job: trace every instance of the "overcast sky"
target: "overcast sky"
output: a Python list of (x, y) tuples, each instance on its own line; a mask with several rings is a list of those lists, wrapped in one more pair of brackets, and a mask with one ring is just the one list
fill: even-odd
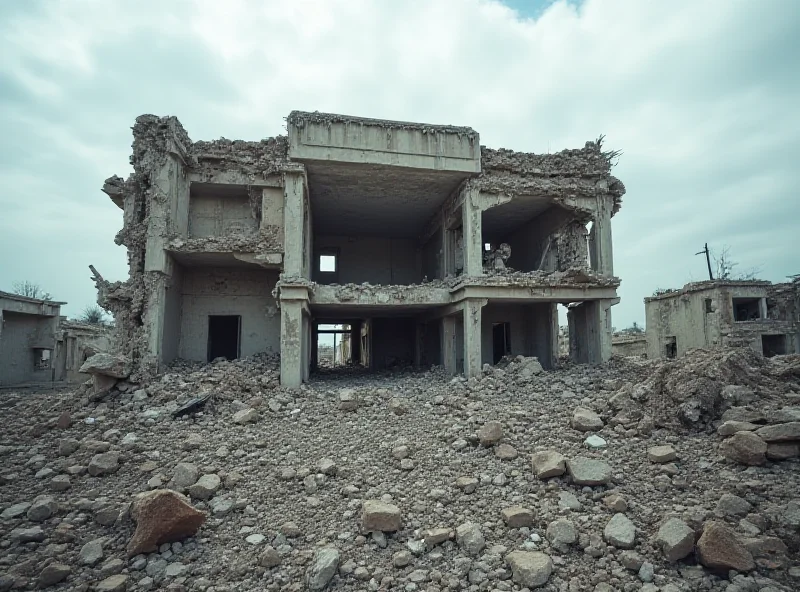
[(142, 113), (178, 116), (193, 140), (227, 138), (256, 140), (285, 132), (283, 119), (292, 109), (327, 111), (371, 117), (473, 126), (486, 146), (540, 152), (579, 147), (605, 133), (608, 147), (625, 151), (614, 172), (628, 187), (621, 212), (613, 219), (615, 271), (622, 279), (621, 303), (613, 309), (615, 327), (644, 322), (643, 298), (659, 287), (675, 287), (706, 277), (705, 261), (695, 254), (707, 242), (717, 250), (727, 243), (741, 268), (761, 266), (763, 278), (778, 282), (800, 271), (800, 8), (798, 0), (587, 0), (583, 2), (444, 0), (207, 1), (62, 1), (7, 0), (0, 3), (0, 285), (3, 291), (22, 279), (37, 282), (57, 299), (70, 302), (63, 311), (74, 316), (96, 299), (88, 267), (91, 262), (109, 280), (127, 277), (125, 250), (112, 242), (122, 223), (122, 213), (99, 189), (111, 174), (128, 175), (132, 123)]

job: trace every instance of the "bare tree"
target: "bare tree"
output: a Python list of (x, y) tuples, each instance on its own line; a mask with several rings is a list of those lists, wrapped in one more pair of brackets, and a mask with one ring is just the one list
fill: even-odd
[(14, 282), (12, 289), (14, 293), (25, 297), (46, 300), (52, 300), (51, 295), (43, 290), (39, 284), (28, 281)]
[(645, 333), (641, 326), (640, 327), (636, 321), (634, 321), (631, 326), (626, 328), (621, 331), (621, 333), (626, 334), (638, 334)]
[(81, 322), (94, 325), (104, 325), (108, 324), (108, 321), (106, 313), (99, 305), (90, 305), (85, 308), (78, 319)]
[(740, 264), (733, 259), (730, 253), (731, 250), (729, 245), (724, 245), (718, 254), (712, 251), (717, 273), (716, 272), (717, 279), (726, 280), (753, 280), (757, 279), (762, 270), (760, 266), (750, 268), (740, 271), (735, 270)]

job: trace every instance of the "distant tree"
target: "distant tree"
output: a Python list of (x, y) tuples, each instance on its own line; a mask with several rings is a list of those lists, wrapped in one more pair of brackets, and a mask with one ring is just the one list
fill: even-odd
[(97, 305), (90, 305), (85, 308), (78, 319), (81, 322), (94, 325), (104, 325), (108, 324), (108, 321), (106, 313), (102, 308)]
[(723, 280), (753, 280), (757, 279), (762, 270), (760, 266), (754, 267), (740, 271), (735, 270), (740, 264), (733, 259), (730, 253), (731, 250), (729, 245), (724, 245), (718, 253), (712, 252), (716, 267), (716, 278)]
[(43, 290), (40, 285), (29, 281), (22, 281), (20, 282), (15, 282), (12, 287), (13, 293), (26, 297), (44, 300), (52, 300), (51, 295)]
[(656, 297), (662, 295), (671, 293), (676, 291), (675, 289), (663, 288), (657, 288), (653, 293), (652, 297)]

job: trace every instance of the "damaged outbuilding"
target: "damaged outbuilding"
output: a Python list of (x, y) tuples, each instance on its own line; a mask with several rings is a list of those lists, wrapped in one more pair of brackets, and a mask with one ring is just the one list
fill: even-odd
[(124, 212), (124, 224), (115, 241), (128, 249), (129, 277), (125, 282), (108, 282), (92, 267), (101, 305), (114, 314), (116, 351), (133, 361), (133, 380), (153, 374), (176, 358), (201, 361), (280, 352), (282, 385), (299, 386), (320, 363), (320, 335), (333, 335), (342, 362), (377, 369), (401, 365), (443, 365), (450, 373), (474, 376), (506, 355), (537, 356), (545, 368), (553, 365), (558, 354), (557, 304), (569, 305), (570, 353), (576, 362), (599, 363), (611, 357), (611, 306), (618, 302), (612, 247), (611, 218), (620, 208), (624, 187), (610, 172), (615, 153), (602, 150), (602, 138), (579, 149), (544, 155), (481, 148), (478, 133), (470, 128), (389, 121), (294, 111), (287, 117), (288, 135), (256, 142), (232, 141), (192, 142), (176, 117), (139, 116), (133, 128), (133, 174), (126, 180), (113, 176), (102, 189)]

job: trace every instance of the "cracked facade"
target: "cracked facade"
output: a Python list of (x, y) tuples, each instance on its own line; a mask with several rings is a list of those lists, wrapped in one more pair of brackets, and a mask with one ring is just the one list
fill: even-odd
[(478, 133), (470, 128), (389, 121), (294, 111), (287, 118), (288, 135), (256, 142), (232, 141), (192, 142), (176, 117), (139, 116), (133, 128), (133, 174), (126, 180), (113, 176), (102, 189), (124, 212), (124, 226), (115, 240), (128, 248), (129, 279), (110, 283), (92, 268), (101, 305), (116, 316), (115, 349), (134, 360), (134, 379), (153, 374), (173, 359), (206, 360), (266, 352), (281, 353), (281, 383), (295, 388), (316, 368), (319, 335), (347, 335), (350, 362), (377, 370), (396, 365), (442, 365), (451, 372), (473, 376), (505, 354), (537, 356), (545, 367), (552, 366), (558, 354), (557, 304), (569, 304), (570, 356), (579, 363), (600, 363), (611, 355), (611, 306), (618, 302), (613, 266), (611, 218), (620, 208), (624, 185), (610, 174), (614, 152), (603, 152), (600, 139), (580, 149), (544, 155), (481, 148)]
[(766, 356), (800, 352), (800, 277), (790, 282), (777, 284), (764, 281), (733, 281), (721, 280), (690, 283), (682, 288), (645, 299), (647, 351), (648, 358), (679, 357), (690, 349), (720, 347), (748, 347)]

